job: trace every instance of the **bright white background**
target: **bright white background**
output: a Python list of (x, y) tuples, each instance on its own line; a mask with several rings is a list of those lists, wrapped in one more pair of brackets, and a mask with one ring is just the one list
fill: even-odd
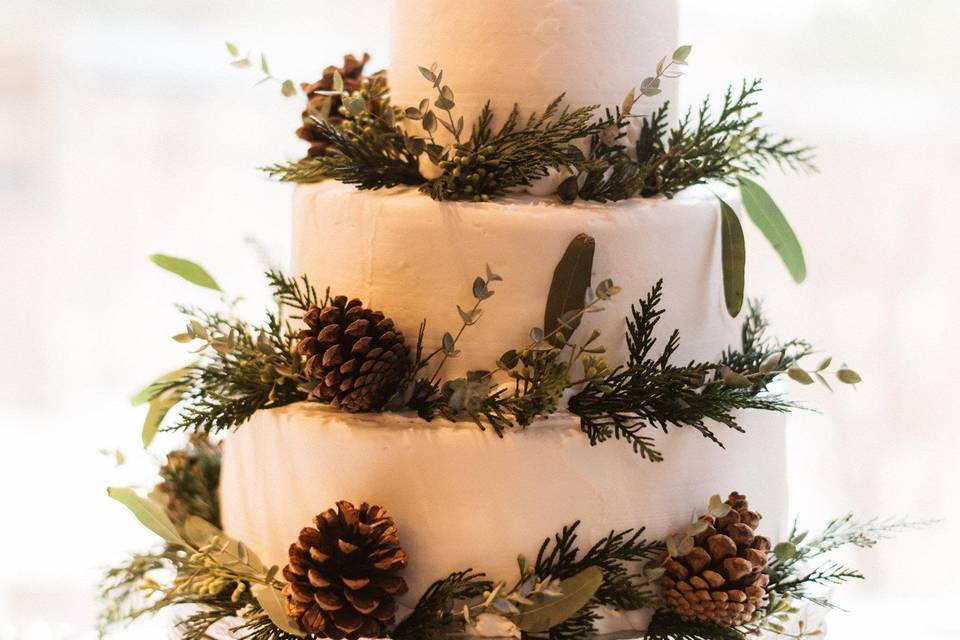
[[(388, 63), (386, 3), (97, 0), (50, 2), (0, 0), (0, 526), (0, 638), (88, 638), (99, 568), (151, 539), (103, 492), (106, 484), (150, 483), (148, 457), (138, 451), (140, 412), (126, 403), (131, 391), (183, 357), (175, 345), (162, 339), (180, 327), (170, 302), (205, 299), (147, 263), (146, 254), (159, 251), (198, 258), (233, 292), (250, 294), (254, 310), (263, 299), (258, 252), (245, 238), (254, 238), (281, 262), (287, 246), (290, 187), (267, 182), (253, 167), (302, 152), (293, 134), (301, 104), (282, 99), (273, 86), (251, 87), (255, 75), (227, 67), (224, 39), (267, 51), (277, 73), (308, 81), (347, 51), (370, 51), (376, 66)], [(795, 419), (791, 430), (793, 506), (812, 526), (853, 506), (859, 514), (902, 514), (946, 519), (936, 529), (910, 534), (848, 559), (864, 569), (870, 580), (837, 591), (836, 600), (853, 612), (832, 615), (832, 634), (844, 638), (956, 638), (960, 633), (956, 543), (960, 536), (956, 465), (960, 462), (953, 381), (960, 354), (957, 288), (960, 193), (954, 186), (960, 141), (955, 107), (960, 99), (960, 3), (948, 0), (689, 1), (682, 2), (682, 40), (695, 45), (681, 93), (687, 103), (742, 77), (764, 77), (766, 122), (819, 147), (820, 176), (766, 178), (803, 240), (811, 275), (803, 286), (794, 286), (760, 237), (748, 235), (750, 286), (764, 295), (779, 334), (807, 336), (858, 367), (866, 381), (857, 391), (802, 393), (824, 413)], [(119, 446), (132, 461), (121, 470), (97, 450)], [(161, 627), (146, 625), (136, 637), (164, 638)], [(654, 61), (638, 60), (638, 80)]]

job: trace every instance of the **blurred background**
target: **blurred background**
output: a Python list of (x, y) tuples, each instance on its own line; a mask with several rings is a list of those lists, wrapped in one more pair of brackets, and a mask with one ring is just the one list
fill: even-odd
[[(0, 0), (0, 397), (0, 639), (94, 638), (95, 586), (102, 568), (152, 539), (105, 491), (107, 484), (152, 485), (153, 459), (176, 441), (160, 438), (148, 454), (138, 446), (143, 410), (129, 406), (131, 392), (182, 361), (182, 351), (163, 339), (181, 327), (171, 301), (211, 302), (148, 262), (148, 253), (165, 252), (197, 259), (232, 293), (247, 295), (249, 308), (258, 311), (266, 300), (259, 275), (264, 262), (285, 262), (292, 188), (267, 181), (254, 167), (303, 154), (294, 136), (302, 101), (283, 99), (275, 85), (254, 86), (256, 71), (230, 69), (224, 40), (267, 53), (276, 75), (309, 81), (348, 51), (372, 53), (374, 69), (389, 62), (387, 2), (171, 0)], [(835, 602), (847, 610), (830, 615), (832, 638), (958, 638), (959, 573), (951, 566), (960, 530), (957, 417), (950, 390), (960, 352), (960, 303), (957, 293), (960, 191), (955, 188), (960, 129), (955, 113), (960, 93), (960, 4), (952, 0), (808, 0), (794, 3), (736, 0), (721, 3), (689, 0), (681, 4), (681, 41), (695, 45), (680, 94), (687, 105), (744, 77), (763, 76), (765, 122), (816, 146), (822, 174), (806, 178), (772, 173), (764, 179), (798, 232), (808, 257), (809, 280), (796, 287), (753, 226), (746, 225), (751, 289), (763, 293), (778, 336), (804, 335), (857, 368), (866, 381), (856, 390), (798, 392), (823, 412), (794, 416), (791, 431), (792, 510), (812, 527), (853, 507), (858, 514), (944, 518), (935, 528), (902, 536), (846, 558), (865, 571), (868, 581), (838, 589)], [(162, 620), (117, 633), (122, 638), (163, 638), (168, 633)], [(655, 61), (637, 61), (641, 74)], [(117, 467), (118, 447), (127, 463)]]

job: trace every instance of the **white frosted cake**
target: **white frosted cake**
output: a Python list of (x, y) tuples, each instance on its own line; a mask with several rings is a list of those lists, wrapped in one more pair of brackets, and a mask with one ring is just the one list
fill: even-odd
[[(512, 578), (518, 551), (533, 557), (542, 538), (579, 519), (583, 546), (613, 531), (644, 524), (650, 538), (661, 538), (686, 525), (714, 491), (747, 490), (769, 536), (782, 534), (787, 515), (783, 416), (772, 412), (745, 413), (740, 419), (750, 438), (714, 424), (727, 449), (719, 448), (691, 429), (672, 432), (665, 442), (666, 463), (648, 464), (619, 441), (592, 446), (580, 431), (578, 418), (562, 412), (500, 437), (469, 422), (421, 421), (411, 414), (348, 414), (308, 402), (260, 412), (226, 441), (221, 488), (225, 531), (259, 550), (267, 564), (285, 565), (290, 542), (322, 506), (342, 499), (388, 505), (411, 560), (404, 573), (410, 591), (398, 601), (408, 611), (436, 577), (467, 567), (481, 568), (495, 580)], [(447, 376), (490, 366), (503, 352), (525, 340), (528, 329), (540, 323), (554, 267), (575, 235), (584, 232), (597, 240), (593, 282), (611, 277), (623, 290), (603, 311), (585, 320), (579, 331), (601, 330), (613, 366), (626, 363), (625, 315), (660, 277), (666, 282), (664, 326), (681, 330), (679, 360), (715, 360), (725, 348), (739, 345), (741, 319), (730, 317), (724, 304), (720, 256), (721, 214), (717, 199), (707, 190), (690, 189), (672, 198), (634, 199), (612, 204), (561, 204), (554, 199), (517, 194), (489, 203), (435, 202), (407, 186), (368, 192), (334, 182), (298, 186), (294, 199), (291, 272), (359, 298), (370, 308), (386, 310), (406, 337), (416, 336), (421, 320), (427, 319), (426, 350), (438, 347), (442, 328), (459, 324), (455, 303), (468, 306), (472, 276), (489, 264), (503, 277), (482, 318), (457, 344), (463, 355), (448, 362)], [(637, 61), (654, 60), (676, 44), (676, 8), (673, 2), (624, 0), (602, 2), (497, 0), (472, 4), (403, 0), (395, 3), (393, 63), (389, 71), (392, 99), (401, 104), (417, 104), (424, 93), (424, 80), (416, 66), (443, 59), (446, 79), (456, 84), (458, 106), (471, 120), (487, 98), (497, 104), (543, 105), (565, 91), (571, 104), (618, 104), (643, 71)], [(602, 630), (644, 629), (650, 614), (611, 614)], [(652, 110), (665, 95), (642, 104)]]

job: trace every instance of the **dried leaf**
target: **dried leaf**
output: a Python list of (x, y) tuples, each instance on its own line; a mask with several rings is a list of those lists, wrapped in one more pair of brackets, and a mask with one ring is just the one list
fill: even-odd
[[(548, 294), (544, 316), (543, 331), (551, 334), (560, 327), (558, 319), (570, 310), (582, 308), (585, 293), (590, 287), (592, 268), (596, 245), (594, 238), (584, 234), (579, 234), (571, 242), (555, 268), (551, 286)], [(580, 322), (580, 316), (571, 321), (567, 327), (561, 328), (559, 333), (568, 340)]]

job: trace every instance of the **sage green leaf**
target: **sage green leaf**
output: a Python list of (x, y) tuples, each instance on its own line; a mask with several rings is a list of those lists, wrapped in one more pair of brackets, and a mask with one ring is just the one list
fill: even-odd
[(832, 357), (828, 357), (824, 358), (818, 366), (816, 370), (818, 372), (826, 370), (832, 362)]
[(126, 506), (142, 524), (168, 542), (189, 548), (189, 544), (180, 534), (161, 506), (154, 502), (137, 494), (132, 488), (110, 487), (106, 490), (109, 496)]
[(342, 77), (338, 70), (334, 70), (333, 75), (332, 82), (333, 90), (339, 93), (344, 91), (344, 85)]
[(184, 367), (169, 372), (161, 376), (146, 386), (131, 398), (131, 405), (138, 406), (149, 402), (154, 395), (156, 386), (176, 379), (188, 373), (190, 369), (189, 367)]
[(743, 231), (738, 216), (731, 206), (718, 197), (721, 211), (721, 255), (725, 302), (728, 313), (733, 317), (737, 316), (741, 310), (744, 301), (745, 257), (745, 245)]
[(545, 334), (550, 334), (559, 328), (559, 333), (568, 339), (579, 325), (582, 318), (579, 314), (561, 327), (559, 320), (567, 311), (582, 309), (586, 290), (590, 288), (592, 268), (596, 244), (594, 238), (581, 233), (573, 239), (555, 268), (545, 307), (543, 329)]
[(790, 378), (801, 384), (806, 385), (813, 384), (814, 380), (806, 370), (795, 366), (788, 369), (787, 373)]
[(515, 620), (517, 627), (529, 633), (543, 633), (570, 618), (588, 604), (603, 582), (603, 573), (597, 566), (591, 566), (572, 577), (560, 582), (561, 595), (552, 597), (541, 594), (533, 594), (530, 598), (534, 604), (522, 606)]
[(156, 435), (163, 420), (169, 412), (180, 400), (182, 396), (179, 392), (168, 391), (150, 402), (147, 414), (142, 425), (141, 435), (142, 445), (145, 449), (149, 447)]
[(200, 266), (192, 261), (163, 254), (154, 254), (150, 256), (151, 261), (160, 267), (175, 274), (196, 285), (218, 291), (223, 291), (220, 287), (208, 272)]
[(690, 54), (692, 50), (692, 45), (682, 45), (676, 49), (672, 55), (672, 59), (674, 62), (681, 63), (685, 62), (687, 58)]
[(773, 552), (777, 559), (782, 561), (792, 559), (795, 555), (797, 550), (796, 545), (790, 542), (781, 542), (774, 546)]
[(256, 585), (252, 591), (254, 596), (273, 624), (279, 629), (285, 632), (298, 637), (305, 637), (306, 635), (297, 622), (286, 615), (286, 598), (279, 589), (262, 585)]
[(269, 66), (265, 54), (261, 52), (260, 61), (260, 66), (263, 73), (269, 75), (270, 73)]
[(225, 44), (229, 54), (233, 57), (235, 57), (239, 54), (239, 50), (237, 46), (233, 43), (228, 41)]
[(238, 572), (253, 576), (264, 576), (267, 570), (258, 556), (241, 542), (226, 535), (221, 529), (201, 518), (194, 516), (189, 516), (183, 524), (183, 536), (191, 544), (197, 548), (209, 545), (216, 539), (218, 547), (209, 553), (216, 561)]
[(799, 283), (806, 278), (806, 267), (802, 249), (794, 232), (778, 207), (768, 193), (757, 183), (745, 177), (739, 177), (741, 195), (745, 208), (750, 218), (772, 245), (781, 258), (794, 280)]
[(287, 79), (282, 82), (281, 87), (281, 94), (285, 97), (291, 97), (296, 95), (297, 93), (296, 87), (293, 81), (289, 79)]
[(848, 368), (841, 368), (836, 372), (836, 376), (839, 381), (845, 384), (853, 385), (862, 382), (862, 379), (856, 371)]

